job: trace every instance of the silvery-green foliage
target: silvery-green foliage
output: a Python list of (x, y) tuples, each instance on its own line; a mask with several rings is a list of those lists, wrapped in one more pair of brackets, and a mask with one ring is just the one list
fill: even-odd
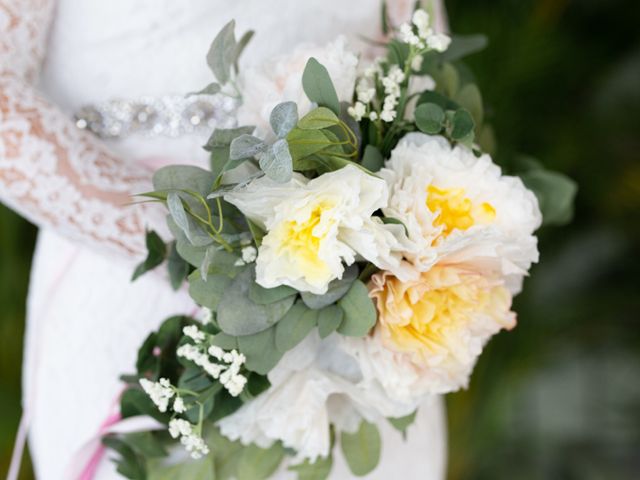
[(288, 182), (292, 178), (293, 172), (293, 162), (287, 141), (284, 139), (279, 139), (272, 145), (260, 156), (259, 163), (261, 169), (268, 177), (277, 182), (282, 183)]
[(290, 131), (295, 127), (298, 121), (298, 112), (296, 102), (289, 101), (278, 104), (272, 111), (270, 117), (270, 124), (274, 132), (279, 139), (285, 138)]
[(231, 74), (231, 69), (235, 62), (236, 48), (236, 43), (234, 31), (236, 22), (232, 20), (225, 25), (215, 38), (211, 45), (206, 57), (207, 63), (220, 84), (225, 84), (230, 80)]
[(288, 469), (298, 474), (298, 480), (323, 480), (327, 479), (331, 471), (333, 463), (333, 459), (331, 455), (327, 457), (321, 457), (312, 463), (308, 460), (298, 464), (290, 466)]
[(338, 332), (346, 336), (352, 336), (361, 337), (367, 335), (376, 322), (377, 318), (376, 308), (368, 294), (368, 290), (364, 283), (359, 280), (355, 280), (346, 295), (339, 300), (338, 304), (344, 312), (344, 319), (338, 328)]
[(354, 433), (349, 433), (343, 432), (341, 435), (341, 445), (344, 456), (351, 471), (355, 476), (363, 476), (374, 470), (379, 462), (381, 449), (381, 438), (377, 427), (371, 423), (363, 421), (358, 430)]
[(348, 292), (352, 284), (356, 279), (358, 275), (358, 268), (355, 264), (346, 268), (341, 279), (336, 279), (330, 282), (326, 293), (321, 295), (314, 294), (309, 292), (302, 292), (301, 295), (302, 299), (306, 306), (312, 309), (321, 309), (338, 301)]
[(268, 144), (262, 140), (254, 136), (246, 134), (243, 134), (238, 137), (233, 139), (230, 145), (230, 159), (233, 160), (252, 158), (268, 149)]
[(167, 196), (167, 206), (175, 223), (183, 232), (192, 245), (197, 246), (205, 246), (211, 244), (213, 241), (212, 237), (207, 234), (193, 219), (185, 210), (181, 197), (176, 192), (170, 192)]
[(284, 316), (294, 303), (294, 297), (290, 296), (269, 304), (260, 305), (252, 301), (249, 295), (250, 288), (255, 281), (255, 269), (253, 265), (242, 270), (225, 289), (224, 294), (217, 307), (217, 317), (219, 326), (226, 334), (239, 336), (255, 334), (268, 328), (276, 323)]
[(320, 106), (326, 107), (333, 111), (336, 115), (340, 115), (340, 102), (334, 86), (327, 69), (314, 58), (312, 56), (308, 61), (305, 67), (302, 80), (303, 88), (307, 96), (311, 101), (316, 103)]

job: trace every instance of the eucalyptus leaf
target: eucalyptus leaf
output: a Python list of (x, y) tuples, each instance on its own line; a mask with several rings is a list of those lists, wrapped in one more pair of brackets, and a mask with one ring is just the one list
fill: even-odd
[(417, 410), (412, 413), (403, 417), (388, 418), (388, 420), (392, 426), (402, 433), (403, 436), (406, 440), (406, 432), (409, 426), (413, 424), (415, 420), (417, 414)]
[(164, 242), (155, 231), (151, 230), (146, 232), (146, 236), (145, 240), (147, 249), (147, 256), (144, 261), (137, 266), (132, 276), (131, 281), (134, 281), (142, 275), (162, 264), (167, 254), (167, 248)]
[(297, 302), (281, 320), (276, 324), (275, 339), (276, 348), (283, 353), (292, 349), (306, 337), (317, 324), (318, 320), (318, 311), (307, 309), (301, 302)]
[(235, 254), (227, 251), (217, 245), (210, 245), (207, 249), (205, 256), (199, 268), (202, 276), (213, 274), (223, 274), (231, 277), (235, 276), (239, 269), (236, 263), (239, 259)]
[(250, 31), (245, 32), (242, 36), (238, 41), (235, 47), (233, 55), (233, 61), (235, 65), (237, 70), (238, 66), (238, 62), (244, 50), (253, 37), (255, 33), (253, 30), (248, 30)]
[(455, 98), (456, 102), (462, 107), (469, 111), (474, 120), (476, 125), (481, 125), (483, 121), (484, 115), (482, 96), (479, 88), (474, 84), (470, 83), (465, 85), (460, 89)]
[(431, 103), (435, 104), (439, 106), (444, 110), (456, 110), (461, 107), (449, 98), (435, 91), (427, 90), (418, 96), (417, 106), (426, 103)]
[(332, 468), (333, 462), (331, 455), (317, 458), (315, 462), (312, 463), (308, 460), (296, 465), (289, 466), (288, 469), (297, 473), (297, 480), (325, 480), (328, 478)]
[(238, 337), (233, 336), (220, 332), (213, 337), (212, 344), (216, 345), (225, 350), (239, 349), (238, 342)]
[(338, 330), (342, 335), (361, 337), (366, 335), (375, 324), (377, 319), (376, 309), (368, 293), (367, 287), (360, 280), (356, 280), (347, 293), (338, 303), (345, 314), (344, 318)]
[(171, 285), (174, 290), (178, 290), (182, 285), (184, 281), (187, 277), (189, 272), (189, 263), (181, 257), (177, 249), (177, 243), (173, 242), (170, 249), (167, 263), (169, 276)]
[(445, 112), (440, 105), (433, 103), (422, 103), (415, 109), (415, 121), (418, 128), (423, 132), (429, 134), (438, 134), (443, 128), (445, 121)]
[(167, 224), (173, 236), (176, 240), (176, 250), (180, 257), (186, 261), (192, 266), (197, 267), (202, 263), (206, 252), (207, 246), (201, 246), (197, 247), (192, 245), (180, 227), (178, 227), (172, 217), (168, 215), (167, 220)]
[(230, 160), (237, 160), (249, 158), (252, 158), (266, 150), (268, 146), (264, 141), (254, 136), (247, 134), (243, 134), (233, 139), (230, 145)]
[(254, 302), (258, 304), (268, 304), (273, 303), (287, 297), (298, 294), (297, 291), (289, 286), (283, 285), (273, 288), (265, 288), (257, 283), (253, 283), (250, 287), (249, 292), (249, 298)]
[(154, 173), (153, 182), (154, 188), (158, 191), (193, 191), (198, 193), (204, 197), (210, 192), (215, 180), (215, 176), (210, 172), (204, 169), (198, 167), (185, 165), (174, 165), (161, 168)]
[(274, 132), (279, 139), (285, 138), (290, 131), (295, 127), (298, 122), (298, 116), (297, 103), (289, 101), (278, 104), (272, 111), (270, 117), (270, 123)]
[(256, 128), (253, 126), (243, 126), (229, 129), (224, 129), (216, 128), (205, 144), (203, 148), (210, 151), (211, 149), (219, 147), (229, 147), (234, 139), (244, 134), (249, 135), (253, 133)]
[(344, 318), (344, 311), (338, 305), (330, 305), (319, 311), (318, 318), (318, 331), (321, 338), (325, 338), (338, 329)]
[(577, 185), (572, 179), (565, 175), (560, 173), (542, 169), (534, 169), (520, 175), (525, 185), (534, 192), (538, 200), (539, 206), (542, 213), (544, 225), (563, 225), (571, 221), (573, 214), (575, 197), (578, 189)]
[(454, 114), (452, 123), (453, 123), (451, 134), (451, 137), (455, 140), (460, 140), (472, 133), (475, 127), (475, 123), (472, 116), (466, 109), (460, 108)]
[(231, 284), (232, 279), (225, 275), (220, 274), (208, 275), (205, 282), (197, 269), (189, 275), (189, 294), (197, 303), (214, 311), (218, 308), (218, 305), (226, 289)]
[(381, 439), (377, 427), (373, 424), (363, 421), (360, 426), (357, 432), (352, 434), (344, 432), (341, 435), (341, 446), (344, 456), (351, 471), (356, 476), (363, 476), (369, 473), (375, 469), (379, 462), (381, 449)]
[(266, 449), (261, 448), (253, 444), (246, 446), (242, 451), (241, 458), (238, 464), (237, 475), (237, 480), (250, 480), (267, 479), (276, 471), (283, 459), (286, 451), (278, 441), (270, 447)]
[(220, 84), (226, 84), (230, 78), (231, 67), (235, 60), (236, 44), (234, 32), (235, 26), (235, 21), (231, 19), (216, 36), (211, 45), (206, 57), (207, 63)]
[(246, 357), (245, 368), (261, 375), (265, 375), (274, 368), (282, 357), (283, 353), (276, 348), (275, 339), (275, 333), (276, 327), (274, 326), (255, 334), (237, 337), (239, 351), (243, 353)]
[(185, 210), (182, 198), (176, 192), (170, 192), (167, 197), (167, 206), (172, 217), (177, 226), (181, 229), (191, 244), (198, 247), (211, 244), (213, 240), (191, 217)]
[(238, 336), (255, 334), (272, 326), (284, 316), (294, 303), (294, 296), (288, 297), (267, 305), (260, 305), (252, 301), (249, 296), (250, 285), (255, 283), (255, 266), (250, 266), (238, 274), (235, 278), (225, 289), (224, 294), (217, 306), (217, 320), (222, 331), (228, 334)]
[(356, 280), (358, 273), (358, 266), (354, 264), (346, 268), (341, 279), (335, 279), (329, 283), (327, 292), (323, 294), (315, 294), (308, 292), (302, 292), (301, 295), (302, 299), (306, 306), (312, 309), (321, 309), (338, 301), (348, 292), (352, 284)]
[(340, 103), (335, 88), (327, 70), (324, 66), (319, 63), (316, 59), (312, 57), (308, 61), (305, 67), (303, 74), (302, 82), (305, 93), (310, 100), (333, 111), (336, 115), (340, 115)]
[(481, 34), (477, 34), (473, 35), (453, 35), (451, 43), (446, 51), (441, 54), (441, 58), (445, 61), (454, 61), (476, 52), (483, 50), (488, 44), (488, 40), (486, 36)]
[(187, 95), (188, 96), (201, 95), (214, 95), (220, 92), (221, 88), (220, 84), (213, 82), (208, 85), (201, 90), (196, 92), (192, 92)]
[(292, 178), (293, 172), (293, 163), (292, 158), (287, 141), (284, 139), (279, 139), (260, 157), (259, 162), (260, 167), (268, 177), (277, 182), (282, 183), (288, 182)]
[(366, 145), (361, 162), (362, 166), (366, 168), (372, 172), (376, 172), (380, 170), (384, 165), (384, 158), (382, 154), (378, 148), (372, 145)]

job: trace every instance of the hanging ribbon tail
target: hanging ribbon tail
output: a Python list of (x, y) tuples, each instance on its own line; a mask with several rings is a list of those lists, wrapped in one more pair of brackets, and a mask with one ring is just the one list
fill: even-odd
[(73, 457), (64, 477), (65, 478), (76, 480), (93, 480), (103, 459), (105, 452), (105, 448), (101, 441), (103, 436), (113, 433), (116, 434), (122, 434), (153, 430), (161, 430), (166, 428), (166, 426), (157, 421), (145, 416), (139, 416), (122, 419), (120, 413), (117, 413), (108, 418), (103, 424), (98, 433), (81, 447)]

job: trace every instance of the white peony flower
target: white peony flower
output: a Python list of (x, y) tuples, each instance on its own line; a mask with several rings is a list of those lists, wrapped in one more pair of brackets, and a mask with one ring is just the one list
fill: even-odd
[(370, 283), (371, 295), (377, 302), (378, 322), (374, 335), (361, 341), (354, 354), (358, 359), (364, 378), (377, 379), (391, 398), (408, 402), (418, 400), (420, 396), (452, 392), (466, 386), (473, 367), (486, 342), (501, 329), (509, 329), (515, 327), (515, 316), (510, 310), (512, 296), (500, 277), (459, 265), (438, 264), (413, 281), (403, 282), (387, 272), (381, 272), (373, 276)]
[(407, 228), (413, 248), (404, 254), (419, 271), (428, 271), (438, 260), (453, 263), (470, 261), (478, 263), (486, 270), (498, 272), (506, 277), (510, 290), (514, 293), (519, 290), (521, 281), (532, 263), (538, 260), (537, 241), (533, 233), (541, 225), (541, 216), (536, 198), (517, 177), (504, 176), (488, 155), (477, 157), (464, 146), (451, 147), (444, 137), (414, 133), (404, 137), (392, 153), (391, 157), (379, 175), (387, 180), (390, 187), (389, 205), (383, 209), (385, 215), (400, 219)]
[(256, 125), (257, 135), (263, 137), (272, 136), (269, 120), (271, 112), (276, 105), (285, 101), (293, 101), (297, 104), (300, 117), (311, 111), (311, 103), (304, 93), (302, 86), (302, 75), (308, 59), (313, 57), (326, 67), (335, 87), (339, 100), (351, 103), (353, 96), (356, 78), (356, 69), (358, 62), (356, 55), (347, 49), (347, 43), (345, 37), (341, 37), (324, 47), (308, 46), (300, 46), (292, 54), (279, 56), (258, 66), (245, 68), (242, 72), (239, 80), (243, 101), (237, 112), (239, 123), (243, 125)]
[(265, 288), (288, 285), (298, 290), (321, 294), (326, 293), (329, 282), (342, 277), (345, 263), (350, 266), (359, 256), (381, 268), (392, 271), (401, 278), (409, 278), (414, 274), (398, 252), (411, 247), (405, 239), (402, 225), (385, 225), (379, 218), (371, 216), (375, 211), (386, 206), (388, 191), (384, 180), (367, 174), (353, 165), (325, 174), (310, 181), (298, 173), (289, 183), (281, 184), (264, 177), (254, 180), (244, 189), (225, 195), (225, 200), (235, 205), (247, 216), (267, 231), (258, 252), (256, 263), (257, 282)]
[(354, 432), (358, 428), (362, 419), (374, 422), (382, 420), (386, 417), (401, 417), (415, 410), (416, 404), (399, 402), (389, 398), (375, 379), (364, 381), (355, 357), (347, 353), (347, 347), (343, 348), (344, 337), (334, 334), (321, 341), (316, 331), (312, 332), (297, 346), (288, 352), (269, 374), (270, 388), (255, 399), (245, 404), (237, 412), (217, 422), (222, 434), (233, 440), (239, 440), (244, 444), (255, 443), (265, 449), (278, 440), (285, 446), (297, 451), (296, 461), (306, 459), (313, 461), (317, 458), (328, 455), (330, 448), (330, 437), (329, 424), (333, 424), (338, 431)]

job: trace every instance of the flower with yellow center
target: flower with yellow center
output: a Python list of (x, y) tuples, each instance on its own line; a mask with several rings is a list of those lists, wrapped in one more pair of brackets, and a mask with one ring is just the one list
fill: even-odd
[(376, 301), (379, 317), (376, 333), (378, 339), (387, 349), (403, 354), (430, 379), (433, 394), (453, 391), (466, 385), (473, 366), (487, 340), (501, 329), (515, 326), (515, 316), (510, 310), (512, 296), (498, 277), (486, 276), (462, 266), (448, 265), (437, 265), (430, 270), (422, 273), (420, 278), (414, 281), (403, 282), (387, 272), (378, 273), (371, 278), (370, 295)]
[(402, 225), (386, 225), (378, 218), (372, 216), (375, 211), (387, 205), (388, 189), (384, 180), (374, 177), (353, 166), (348, 166), (340, 170), (325, 174), (312, 180), (296, 173), (290, 182), (279, 184), (265, 177), (253, 181), (245, 188), (225, 195), (225, 199), (236, 206), (253, 221), (266, 230), (256, 261), (256, 281), (266, 288), (288, 285), (298, 290), (321, 294), (326, 293), (329, 282), (342, 276), (345, 267), (360, 257), (383, 269), (392, 271), (401, 278), (408, 278), (416, 273), (402, 259), (401, 252), (408, 248), (401, 241), (403, 229)]
[(440, 188), (434, 185), (428, 185), (427, 190), (426, 206), (429, 210), (437, 215), (434, 221), (434, 226), (442, 226), (441, 238), (449, 235), (456, 229), (463, 231), (468, 229), (476, 224), (487, 224), (494, 220), (496, 215), (495, 209), (488, 202), (474, 203), (468, 198), (464, 196), (466, 192), (461, 188)]
[(437, 262), (460, 263), (482, 263), (483, 267), (506, 276), (509, 289), (517, 292), (521, 279), (538, 257), (536, 237), (532, 234), (540, 224), (541, 216), (535, 196), (515, 177), (504, 176), (488, 155), (475, 156), (468, 148), (459, 145), (452, 147), (444, 137), (413, 133), (404, 137), (393, 151), (385, 167), (379, 174), (388, 183), (390, 190), (389, 205), (382, 210), (386, 216), (398, 219), (406, 226), (411, 246), (403, 255), (420, 271), (427, 271)]

